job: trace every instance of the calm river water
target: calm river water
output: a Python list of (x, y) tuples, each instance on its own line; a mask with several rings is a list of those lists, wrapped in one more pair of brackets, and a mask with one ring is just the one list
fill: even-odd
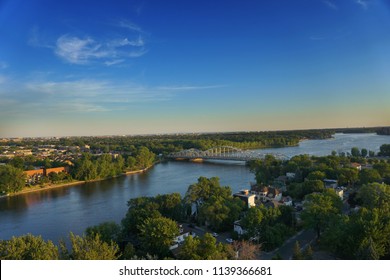
[[(127, 210), (126, 202), (131, 198), (142, 196), (153, 196), (160, 194), (178, 192), (184, 195), (189, 185), (196, 182), (199, 176), (211, 177), (215, 175), (219, 177), (222, 185), (228, 185), (235, 191), (248, 187), (250, 182), (254, 181), (254, 175), (245, 167), (244, 163), (236, 162), (208, 162), (200, 163), (178, 162), (165, 162), (157, 165), (144, 174), (136, 174), (98, 182), (93, 182), (81, 185), (48, 190), (0, 199), (0, 239), (8, 239), (13, 236), (17, 236), (28, 233), (39, 235), (46, 239), (50, 239), (56, 242), (62, 237), (66, 238), (70, 231), (81, 235), (86, 227), (98, 224), (105, 221), (113, 221), (120, 222)], [(298, 147), (293, 147), (274, 149), (265, 149), (260, 151), (267, 153), (282, 153), (290, 157), (299, 154), (328, 155), (334, 150), (341, 152), (347, 152), (353, 147), (365, 148), (377, 152), (382, 144), (390, 144), (390, 136), (380, 136), (373, 134), (336, 134), (333, 139), (321, 140), (309, 140), (301, 142)]]

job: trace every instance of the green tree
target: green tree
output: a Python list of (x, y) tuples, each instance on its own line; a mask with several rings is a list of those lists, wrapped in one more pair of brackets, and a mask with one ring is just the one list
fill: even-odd
[(260, 209), (259, 207), (250, 207), (247, 212), (245, 216), (242, 218), (240, 223), (242, 227), (246, 230), (246, 234), (248, 238), (253, 238), (256, 240), (258, 240), (260, 236), (261, 232), (261, 224), (263, 220), (263, 213)]
[(300, 260), (304, 259), (304, 258), (300, 245), (299, 241), (296, 241), (293, 248), (293, 254), (292, 259), (296, 260)]
[(373, 169), (364, 169), (359, 172), (359, 178), (360, 184), (367, 184), (376, 182), (380, 182), (382, 179), (382, 178), (377, 170)]
[(322, 231), (327, 228), (328, 224), (333, 218), (341, 213), (341, 201), (335, 194), (333, 195), (327, 192), (325, 193), (314, 193), (306, 196), (304, 205), (304, 209), (302, 212), (301, 217), (304, 223), (307, 228), (312, 228), (316, 231), (317, 235), (317, 239), (319, 239)]
[(0, 259), (3, 260), (57, 260), (59, 257), (59, 251), (57, 247), (50, 241), (45, 242), (41, 236), (34, 236), (29, 234), (18, 237), (13, 237), (9, 240), (0, 241)]
[(139, 168), (143, 169), (151, 166), (154, 162), (156, 157), (154, 153), (150, 151), (147, 147), (142, 146), (138, 151), (136, 158), (136, 161)]
[(179, 255), (179, 259), (204, 260), (220, 260), (235, 259), (235, 253), (231, 245), (217, 243), (216, 239), (209, 233), (207, 233), (201, 238), (194, 238), (190, 236), (186, 239), (180, 250)]
[(341, 168), (340, 170), (339, 168), (339, 173), (338, 180), (340, 185), (345, 185), (346, 183), (349, 187), (354, 186), (354, 184), (358, 181), (359, 175), (359, 171), (355, 168)]
[(307, 260), (309, 260), (313, 259), (313, 250), (310, 244), (309, 244), (304, 250), (302, 254), (303, 254), (303, 258)]
[(385, 184), (372, 183), (370, 184), (364, 185), (358, 190), (357, 198), (361, 200), (363, 206), (367, 208), (372, 209), (376, 208), (388, 211), (390, 214), (390, 186)]
[(306, 179), (311, 180), (320, 180), (320, 181), (326, 178), (326, 174), (324, 172), (320, 171), (314, 171), (310, 173), (309, 174), (306, 178)]
[(132, 170), (136, 169), (137, 165), (137, 161), (135, 157), (131, 156), (130, 155), (127, 159), (126, 166), (127, 164), (127, 169), (128, 167), (131, 171)]
[(17, 168), (10, 165), (6, 165), (4, 166), (0, 166), (0, 193), (11, 193), (19, 191), (24, 187), (25, 183), (25, 176), (24, 172), (20, 169)]
[(155, 197), (155, 201), (158, 205), (158, 211), (164, 216), (170, 218), (174, 220), (179, 221), (183, 220), (185, 212), (184, 210), (185, 210), (182, 200), (181, 195), (178, 193), (173, 193), (171, 194), (158, 195)]
[(88, 227), (85, 231), (87, 237), (94, 237), (95, 235), (99, 235), (101, 241), (108, 243), (112, 241), (117, 242), (121, 232), (121, 228), (117, 223), (113, 222), (103, 222), (98, 225), (90, 227)]
[(380, 150), (379, 155), (382, 156), (390, 156), (390, 144), (384, 144), (380, 146)]
[(93, 236), (83, 236), (83, 237), (70, 233), (71, 249), (70, 253), (66, 248), (66, 247), (62, 242), (61, 249), (61, 253), (63, 257), (75, 260), (114, 260), (118, 259), (119, 255), (119, 249), (118, 245), (114, 242), (107, 243), (101, 240), (99, 235), (97, 234)]
[(351, 150), (351, 155), (354, 157), (360, 157), (361, 155), (360, 149), (357, 147), (353, 147)]
[(133, 238), (137, 236), (140, 232), (140, 227), (146, 219), (151, 218), (156, 218), (161, 217), (161, 213), (158, 211), (159, 205), (154, 202), (153, 198), (143, 197), (137, 197), (139, 198), (130, 199), (127, 203), (129, 207), (125, 217), (121, 222), (123, 230), (123, 234), (126, 238), (132, 236)]
[(361, 156), (363, 157), (367, 157), (368, 154), (368, 150), (364, 148), (362, 149), (361, 150)]
[(140, 234), (140, 239), (142, 248), (149, 254), (155, 254), (161, 257), (168, 256), (169, 252), (169, 248), (172, 244), (175, 237), (179, 235), (179, 229), (177, 223), (172, 220), (168, 218), (162, 217), (155, 218), (149, 218), (145, 220), (143, 224), (139, 226)]

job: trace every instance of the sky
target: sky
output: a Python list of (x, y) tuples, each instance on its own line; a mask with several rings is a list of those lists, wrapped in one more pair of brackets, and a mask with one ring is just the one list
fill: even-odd
[(69, 0), (65, 1), (35, 0), (0, 0), (0, 137), (77, 136), (204, 132), (285, 130), (319, 128), (390, 126), (390, 0), (279, 0), (266, 1), (254, 0)]

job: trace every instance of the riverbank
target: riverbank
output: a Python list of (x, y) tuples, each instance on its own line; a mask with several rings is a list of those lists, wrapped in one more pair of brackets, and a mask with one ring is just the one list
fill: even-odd
[(81, 181), (75, 180), (71, 182), (62, 183), (56, 184), (47, 184), (43, 186), (37, 185), (23, 188), (22, 190), (17, 192), (5, 195), (0, 196), (0, 199), (8, 197), (20, 195), (35, 192), (53, 189), (73, 186), (80, 185), (88, 183), (93, 182), (103, 181), (118, 177), (132, 175), (146, 172), (156, 164), (160, 162), (157, 162), (152, 165), (146, 168), (138, 170), (130, 171), (125, 172), (119, 175), (113, 177), (107, 178), (98, 179), (86, 181)]

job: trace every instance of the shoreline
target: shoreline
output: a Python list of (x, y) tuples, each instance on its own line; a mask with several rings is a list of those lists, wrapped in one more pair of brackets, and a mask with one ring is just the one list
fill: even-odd
[(97, 182), (111, 179), (119, 177), (124, 176), (132, 175), (146, 172), (147, 171), (159, 162), (157, 162), (150, 166), (146, 168), (132, 171), (127, 171), (119, 175), (112, 177), (108, 178), (98, 179), (86, 181), (74, 181), (65, 183), (53, 184), (47, 185), (43, 187), (41, 187), (38, 185), (34, 186), (31, 188), (25, 188), (22, 190), (15, 193), (0, 196), (0, 200), (1, 199), (9, 197), (21, 195), (29, 193), (36, 192), (53, 189), (73, 186), (80, 185), (92, 182)]

